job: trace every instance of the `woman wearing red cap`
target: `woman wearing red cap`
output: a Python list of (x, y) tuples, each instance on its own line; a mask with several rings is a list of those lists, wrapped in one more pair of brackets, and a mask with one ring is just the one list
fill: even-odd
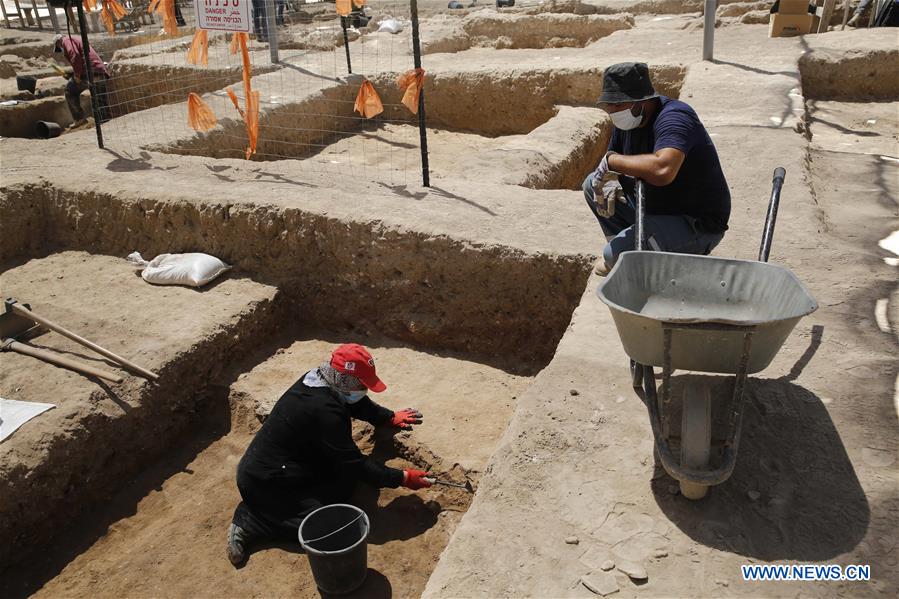
[(423, 471), (394, 469), (374, 461), (360, 452), (352, 437), (352, 418), (360, 419), (375, 425), (387, 425), (406, 430), (421, 422), (422, 415), (411, 407), (396, 413), (373, 402), (366, 393), (385, 391), (386, 385), (377, 377), (373, 358), (362, 345), (345, 343), (336, 349), (329, 360), (307, 373), (282, 395), (240, 461), (237, 471), (237, 483), (242, 499), (235, 511), (228, 533), (227, 551), (230, 562), (237, 567), (246, 560), (250, 543), (268, 540), (297, 541), (298, 528), (305, 516), (323, 505), (347, 502), (357, 481), (362, 481), (377, 487), (421, 489), (431, 485)]

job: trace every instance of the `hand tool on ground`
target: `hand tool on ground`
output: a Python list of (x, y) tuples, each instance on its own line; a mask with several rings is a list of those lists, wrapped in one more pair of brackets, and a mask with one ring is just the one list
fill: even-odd
[[(25, 329), (19, 329), (20, 333), (33, 330), (37, 324), (45, 328), (55, 331), (92, 350), (139, 375), (152, 380), (159, 379), (158, 375), (135, 364), (94, 343), (31, 311), (29, 306), (16, 301), (15, 299), (9, 298), (4, 303), (5, 312), (0, 315), (0, 322), (7, 322), (14, 332), (16, 325)], [(3, 334), (7, 338), (12, 338), (15, 342), (20, 335), (13, 335)], [(19, 343), (15, 348), (11, 347), (7, 348), (18, 352), (23, 344)], [(60, 357), (55, 356), (56, 363), (62, 365)], [(39, 357), (32, 350), (28, 355)], [(12, 317), (18, 317), (15, 321)]]
[(461, 488), (473, 493), (474, 491), (473, 487), (470, 481), (468, 481), (464, 484), (457, 483), (443, 480), (432, 477), (428, 477), (424, 478), (431, 484), (435, 484), (459, 488)]

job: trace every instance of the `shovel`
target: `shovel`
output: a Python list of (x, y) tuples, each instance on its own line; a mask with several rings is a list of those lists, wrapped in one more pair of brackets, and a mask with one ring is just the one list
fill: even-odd
[(152, 380), (158, 379), (158, 375), (135, 364), (45, 318), (39, 316), (30, 310), (30, 306), (18, 302), (11, 298), (4, 301), (4, 312), (0, 314), (0, 350), (7, 350), (32, 356), (63, 367), (118, 383), (123, 379), (119, 376), (20, 342), (25, 339), (33, 337), (47, 329), (55, 331), (92, 350), (139, 375)]

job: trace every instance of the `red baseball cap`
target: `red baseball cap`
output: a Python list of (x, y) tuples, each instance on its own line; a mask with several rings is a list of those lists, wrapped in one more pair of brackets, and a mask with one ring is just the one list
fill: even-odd
[(338, 372), (351, 375), (359, 379), (366, 388), (374, 392), (383, 392), (387, 387), (376, 375), (374, 359), (365, 347), (354, 343), (340, 345), (332, 354), (330, 364)]

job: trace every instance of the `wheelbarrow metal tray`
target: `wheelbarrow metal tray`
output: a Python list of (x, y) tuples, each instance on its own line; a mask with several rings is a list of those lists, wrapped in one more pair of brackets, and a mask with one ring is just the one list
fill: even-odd
[[(799, 319), (815, 310), (818, 304), (805, 287), (789, 269), (762, 262), (659, 252), (624, 252), (597, 291), (598, 298), (609, 306), (626, 353), (634, 360), (642, 364), (658, 367), (664, 366), (664, 328), (672, 328), (670, 355), (672, 369), (735, 374), (739, 371), (747, 331), (752, 335), (747, 373), (759, 372), (768, 366)], [(708, 327), (677, 326), (700, 324)]]

